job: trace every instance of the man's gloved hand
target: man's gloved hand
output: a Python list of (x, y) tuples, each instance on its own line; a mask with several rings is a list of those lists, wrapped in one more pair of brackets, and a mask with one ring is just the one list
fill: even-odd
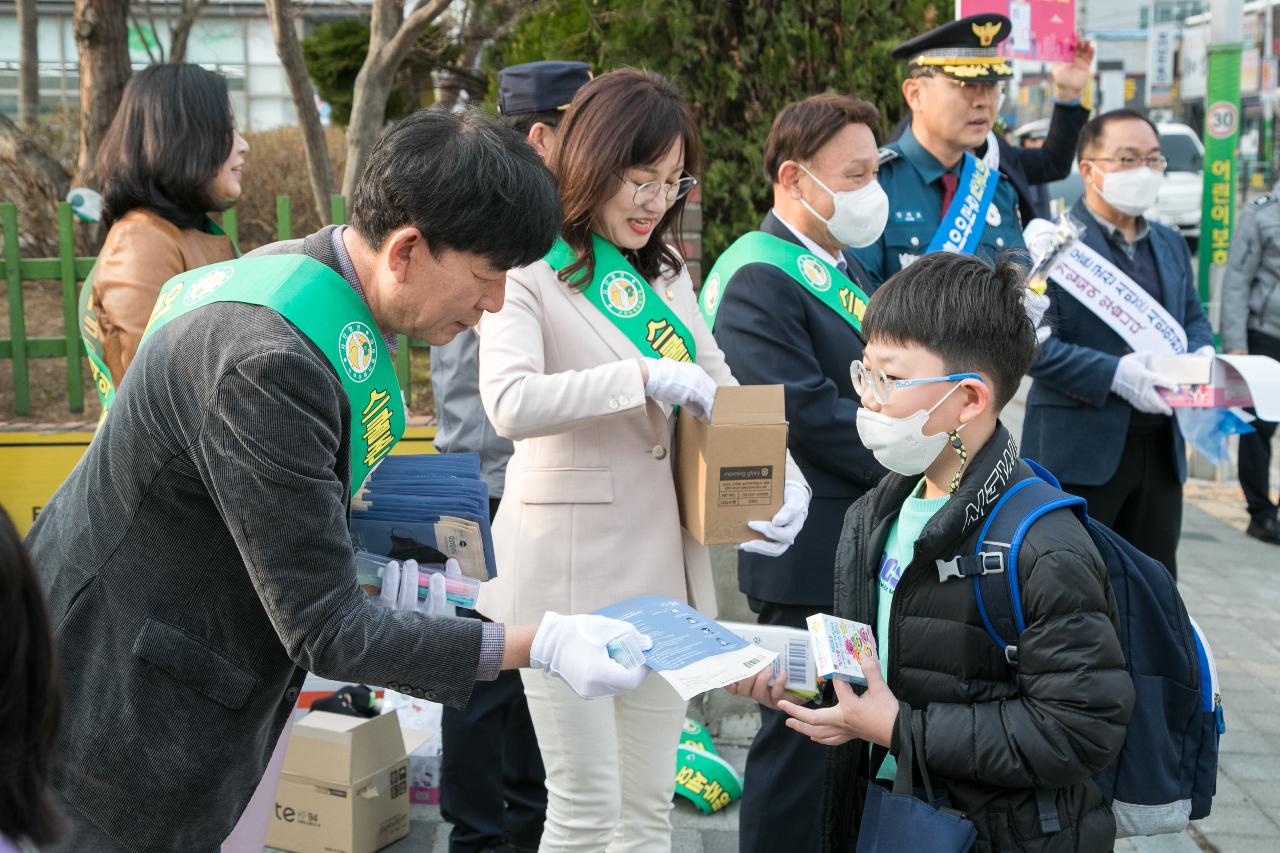
[(749, 528), (765, 536), (766, 540), (752, 540), (736, 546), (738, 550), (774, 557), (781, 555), (793, 544), (807, 517), (811, 493), (806, 485), (797, 481), (787, 480), (784, 487), (784, 502), (782, 507), (770, 521), (756, 521), (748, 522)]
[(1023, 293), (1024, 309), (1033, 327), (1039, 332), (1044, 316), (1051, 304), (1049, 296), (1045, 294), (1038, 294), (1027, 288)]
[(611, 641), (630, 634), (646, 650), (652, 647), (652, 639), (638, 632), (630, 623), (593, 614), (563, 615), (548, 611), (544, 616), (534, 637), (530, 653), (530, 664), (562, 679), (582, 699), (603, 698), (632, 690), (639, 686), (647, 674), (648, 667), (638, 666), (628, 669), (610, 658), (606, 646)]
[(646, 359), (644, 363), (648, 374), (645, 389), (646, 395), (658, 401), (685, 408), (694, 416), (706, 419), (710, 419), (717, 387), (715, 381), (697, 363), (681, 362), (665, 359)]
[(1134, 352), (1120, 357), (1110, 390), (1126, 400), (1138, 411), (1155, 414), (1172, 415), (1172, 409), (1159, 394), (1157, 389), (1164, 388), (1172, 391), (1177, 389), (1177, 383), (1153, 371), (1150, 367), (1153, 352)]
[(382, 604), (389, 609), (413, 611), (417, 609), (417, 595), (419, 579), (419, 571), (417, 561), (410, 559), (402, 564), (398, 561), (390, 561), (384, 568), (382, 574), (382, 584), (379, 597)]
[(1210, 345), (1203, 345), (1193, 352), (1195, 355), (1204, 356), (1216, 356), (1217, 352), (1214, 346)]

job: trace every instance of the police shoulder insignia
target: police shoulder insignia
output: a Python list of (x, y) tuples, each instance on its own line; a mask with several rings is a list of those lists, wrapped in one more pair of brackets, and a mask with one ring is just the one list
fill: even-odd
[(879, 165), (883, 165), (894, 160), (899, 158), (900, 154), (898, 151), (888, 147), (882, 147), (878, 150), (879, 160)]

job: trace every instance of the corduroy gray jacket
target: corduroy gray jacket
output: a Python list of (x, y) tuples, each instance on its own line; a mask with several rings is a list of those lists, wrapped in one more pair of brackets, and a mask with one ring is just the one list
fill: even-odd
[[(459, 707), (466, 704), (480, 664), (481, 622), (391, 611), (375, 605), (357, 585), (348, 526), (350, 404), (331, 365), (314, 345), (274, 310), (243, 303), (215, 303), (170, 321), (142, 346), (86, 455), (37, 518), (27, 542), (44, 583), (58, 644), (65, 700), (57, 787), (64, 800), (128, 851), (215, 851), (233, 827), (260, 779), (307, 671), (333, 679), (377, 685)], [(306, 239), (305, 252), (340, 271), (324, 231)]]

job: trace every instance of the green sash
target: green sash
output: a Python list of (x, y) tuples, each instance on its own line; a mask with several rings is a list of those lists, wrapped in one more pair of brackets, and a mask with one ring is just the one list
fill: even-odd
[(870, 297), (835, 266), (813, 254), (806, 247), (760, 231), (753, 231), (742, 236), (720, 255), (703, 285), (700, 301), (700, 310), (709, 327), (714, 329), (715, 320), (724, 291), (733, 276), (741, 267), (751, 263), (767, 263), (783, 271), (847, 323), (862, 337), (862, 320)]
[(349, 398), (351, 415), (351, 494), (360, 488), (372, 467), (385, 457), (404, 433), (405, 415), (402, 397), (390, 354), (366, 305), (342, 277), (320, 262), (303, 255), (282, 255), (238, 260), (191, 270), (170, 280), (161, 291), (141, 342), (175, 318), (215, 302), (235, 302), (263, 306), (277, 311), (320, 349), (332, 366)]
[[(668, 358), (677, 361), (693, 362), (696, 358), (696, 346), (692, 333), (670, 306), (657, 296), (616, 247), (593, 233), (594, 275), (591, 281), (581, 292), (645, 357)], [(573, 264), (578, 257), (561, 237), (544, 259), (558, 272)], [(584, 277), (580, 273), (571, 284), (579, 285)]]
[[(79, 300), (79, 325), (88, 360), (93, 381), (101, 402), (102, 415), (104, 419), (114, 399), (115, 389), (113, 380), (105, 362), (105, 352), (101, 339), (100, 328), (96, 313), (89, 305), (93, 287), (93, 278), (96, 267), (96, 263), (84, 280)], [(222, 228), (207, 216), (202, 230), (214, 235), (226, 236)], [(233, 252), (239, 257), (239, 250), (232, 241)]]

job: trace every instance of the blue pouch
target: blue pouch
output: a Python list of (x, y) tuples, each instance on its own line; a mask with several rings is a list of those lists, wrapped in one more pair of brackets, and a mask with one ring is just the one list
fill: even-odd
[[(936, 797), (924, 761), (923, 734), (915, 731), (909, 706), (904, 703), (898, 719), (900, 746), (892, 792), (873, 781), (869, 782), (855, 853), (917, 853), (924, 850), (933, 853), (965, 853), (971, 849), (977, 835), (975, 824), (946, 806), (946, 797)], [(877, 747), (872, 756), (873, 777), (886, 752)], [(918, 767), (924, 787), (923, 792), (916, 791), (913, 782), (913, 766)]]

